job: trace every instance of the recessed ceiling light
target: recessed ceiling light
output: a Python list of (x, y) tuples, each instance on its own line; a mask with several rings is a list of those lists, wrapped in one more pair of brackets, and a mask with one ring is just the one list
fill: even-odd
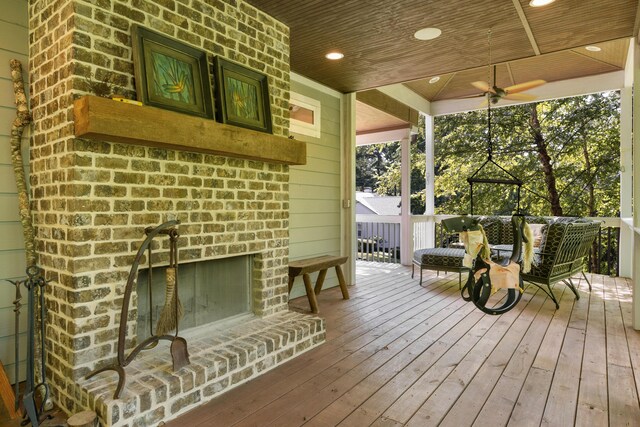
[(334, 51), (326, 54), (325, 57), (330, 60), (338, 60), (344, 58), (344, 54), (340, 52)]
[(440, 36), (442, 32), (440, 29), (431, 27), (432, 28), (424, 28), (419, 30), (414, 33), (414, 37), (419, 40), (431, 40), (436, 38)]
[(554, 2), (556, 0), (530, 0), (529, 5), (533, 7), (538, 7), (545, 6)]
[(436, 77), (432, 77), (429, 81), (430, 84), (433, 84), (439, 81), (440, 80), (440, 76), (434, 76)]
[(586, 46), (585, 49), (592, 52), (600, 52), (602, 49), (600, 47), (592, 45), (588, 46)]

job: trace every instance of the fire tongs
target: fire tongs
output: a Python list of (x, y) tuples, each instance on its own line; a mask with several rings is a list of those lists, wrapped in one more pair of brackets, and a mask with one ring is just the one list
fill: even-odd
[(170, 252), (173, 265), (168, 266), (176, 269), (175, 293), (178, 294), (178, 281), (177, 266), (178, 262), (177, 251), (177, 242), (179, 234), (175, 226), (180, 223), (176, 219), (164, 223), (154, 228), (150, 227), (145, 230), (146, 238), (138, 250), (130, 271), (124, 294), (123, 303), (121, 311), (117, 349), (117, 359), (115, 363), (91, 372), (84, 378), (89, 379), (98, 374), (107, 371), (112, 370), (118, 372), (119, 380), (113, 398), (119, 399), (126, 380), (126, 373), (124, 369), (142, 350), (154, 347), (161, 340), (171, 341), (170, 351), (172, 358), (174, 372), (190, 363), (186, 340), (178, 336), (177, 317), (177, 297), (175, 306), (176, 314), (176, 326), (174, 335), (155, 335), (151, 326), (151, 335), (132, 349), (129, 355), (125, 356), (125, 349), (128, 313), (131, 296), (136, 280), (139, 265), (145, 251), (149, 248), (149, 277), (151, 277), (151, 244), (154, 238), (160, 235), (168, 235), (170, 240)]

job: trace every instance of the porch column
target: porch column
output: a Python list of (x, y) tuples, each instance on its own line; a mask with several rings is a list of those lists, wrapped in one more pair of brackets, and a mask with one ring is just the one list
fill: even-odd
[(355, 251), (356, 245), (355, 188), (355, 171), (356, 123), (355, 115), (356, 109), (356, 97), (355, 93), (342, 95), (341, 110), (341, 114), (342, 118), (341, 123), (341, 169), (342, 173), (341, 194), (342, 215), (341, 222), (341, 254), (349, 257), (349, 262), (345, 265), (344, 272), (347, 284), (355, 284)]
[(435, 221), (434, 217), (435, 213), (435, 175), (434, 152), (434, 116), (423, 114), (425, 125), (425, 177), (425, 210), (424, 215), (429, 217), (425, 225), (426, 229), (425, 231), (426, 247), (435, 247)]
[(633, 161), (632, 157), (633, 153), (632, 147), (633, 143), (633, 71), (634, 43), (630, 43), (625, 70), (625, 77), (624, 86), (620, 91), (621, 104), (620, 125), (620, 215), (619, 268), (618, 274), (623, 277), (631, 277), (633, 260), (633, 228), (631, 227), (633, 214)]
[(412, 254), (412, 233), (413, 233), (411, 221), (411, 205), (410, 201), (411, 191), (410, 187), (411, 181), (410, 147), (411, 143), (411, 129), (409, 129), (406, 135), (401, 141), (401, 247), (400, 260), (402, 265), (410, 265)]
[[(640, 150), (633, 150), (633, 209), (633, 243), (632, 289), (633, 325), (635, 330), (640, 330)], [(638, 38), (632, 40), (633, 50), (628, 53), (633, 53), (632, 65), (633, 75), (633, 80), (636, 84), (640, 83), (640, 48), (638, 44)], [(640, 97), (637, 91), (633, 97), (633, 127), (640, 130)], [(633, 132), (633, 144), (636, 148), (640, 146), (640, 132)]]

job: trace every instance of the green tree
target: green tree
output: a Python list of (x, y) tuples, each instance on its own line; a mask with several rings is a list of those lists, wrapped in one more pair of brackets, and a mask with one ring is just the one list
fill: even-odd
[[(393, 192), (378, 190), (378, 182), (381, 176), (385, 175), (389, 169), (395, 164), (400, 162), (400, 154), (399, 143), (395, 142), (391, 143), (385, 143), (360, 146), (356, 148), (356, 189), (362, 191), (366, 188), (370, 188), (382, 195), (393, 195)], [(399, 191), (399, 184), (396, 191)]]
[[(521, 210), (530, 215), (578, 216), (615, 216), (619, 214), (619, 175), (620, 103), (618, 91), (520, 105), (492, 108), (491, 133), (492, 158), (498, 166), (490, 162), (480, 171), (478, 177), (505, 178), (509, 177), (500, 167), (524, 181), (521, 193)], [(456, 214), (469, 213), (470, 193), (467, 179), (487, 161), (488, 149), (488, 132), (487, 110), (435, 117), (435, 199), (436, 213)], [(380, 195), (400, 194), (400, 145), (396, 143), (359, 147), (356, 154), (357, 188), (371, 187)], [(510, 215), (516, 208), (517, 193), (515, 186), (488, 184), (474, 184), (474, 213)], [(425, 205), (425, 185), (424, 122), (411, 144), (411, 214), (423, 214)]]
[[(615, 92), (598, 94), (492, 109), (492, 155), (497, 164), (524, 181), (521, 206), (525, 212), (536, 215), (599, 216), (614, 216), (618, 214), (619, 198), (619, 94)], [(487, 159), (487, 111), (477, 111), (468, 113), (435, 117), (436, 209), (437, 213), (464, 213), (469, 211), (469, 186), (466, 180)], [(489, 184), (475, 185), (474, 190), (474, 204), (476, 213), (489, 214), (493, 213), (508, 214), (514, 210), (515, 187)], [(501, 171), (491, 165), (481, 171), (488, 177), (500, 177)]]

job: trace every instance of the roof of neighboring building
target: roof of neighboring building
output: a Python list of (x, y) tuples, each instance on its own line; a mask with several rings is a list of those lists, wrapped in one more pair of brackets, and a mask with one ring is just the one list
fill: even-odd
[(401, 196), (380, 196), (376, 194), (368, 192), (356, 192), (356, 202), (360, 203), (376, 214), (379, 215), (400, 215), (400, 208)]

